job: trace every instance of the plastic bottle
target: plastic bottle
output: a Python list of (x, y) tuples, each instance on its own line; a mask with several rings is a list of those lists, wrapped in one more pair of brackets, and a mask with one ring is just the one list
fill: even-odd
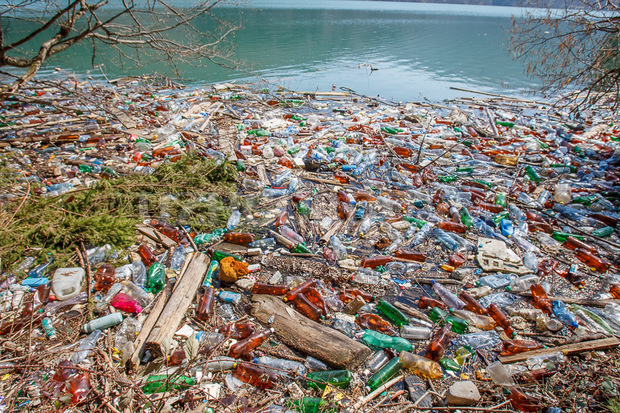
[(479, 280), (476, 284), (483, 286), (488, 286), (494, 289), (503, 288), (511, 284), (513, 279), (516, 275), (504, 273), (498, 273), (482, 277)]
[(265, 367), (266, 370), (276, 375), (281, 375), (289, 373), (295, 373), (300, 376), (304, 376), (306, 372), (306, 367), (301, 363), (289, 360), (275, 358), (264, 356), (253, 358), (253, 362), (260, 365)]
[(394, 337), (371, 330), (367, 329), (364, 333), (362, 340), (370, 346), (376, 348), (391, 348), (396, 351), (403, 351), (401, 350), (409, 351), (413, 347), (411, 343), (407, 340), (403, 338), (398, 337)]
[(275, 245), (275, 239), (272, 237), (268, 237), (270, 238), (266, 238), (254, 241), (248, 245), (252, 248), (257, 248), (266, 249)]
[(196, 316), (200, 321), (207, 322), (209, 318), (213, 315), (214, 303), (214, 297), (215, 293), (213, 288), (209, 287), (206, 287), (203, 294), (199, 297), (198, 303), (196, 307)]
[(156, 257), (151, 250), (147, 245), (143, 244), (139, 246), (138, 252), (142, 260), (142, 261), (146, 267), (150, 267), (154, 262), (158, 261)]
[(537, 402), (519, 390), (515, 387), (505, 390), (509, 396), (512, 406), (516, 409), (520, 411), (527, 412), (536, 412), (539, 410), (539, 406)]
[(229, 291), (219, 291), (214, 295), (216, 295), (218, 299), (222, 301), (222, 302), (229, 303), (236, 305), (240, 302), (242, 297), (241, 294)]
[(102, 334), (101, 330), (95, 330), (88, 336), (82, 339), (78, 347), (71, 357), (70, 362), (76, 365), (84, 361), (91, 353), (95, 347)]
[(142, 389), (145, 394), (159, 393), (174, 390), (185, 390), (196, 384), (196, 382), (193, 378), (181, 375), (167, 375), (164, 374), (160, 375), (152, 375), (147, 378), (145, 384)]
[(450, 325), (445, 325), (435, 333), (432, 340), (427, 347), (426, 355), (430, 359), (434, 361), (438, 361), (443, 355), (448, 346), (451, 339)]
[(56, 339), (56, 332), (52, 323), (51, 319), (48, 317), (44, 317), (42, 320), (42, 327), (44, 328), (45, 334), (48, 339), (52, 340)]
[(443, 378), (443, 372), (439, 363), (422, 356), (405, 351), (400, 351), (399, 357), (403, 363), (403, 367), (413, 373), (421, 377), (433, 380)]
[(348, 370), (329, 370), (327, 371), (319, 371), (308, 373), (307, 377), (306, 386), (309, 388), (323, 391), (328, 384), (334, 387), (341, 388), (347, 388), (349, 385), (353, 377), (352, 373)]
[(103, 330), (117, 325), (121, 323), (123, 319), (122, 313), (113, 313), (108, 315), (92, 320), (84, 325), (82, 329), (86, 333), (90, 333), (96, 330)]
[(379, 275), (372, 274), (366, 273), (360, 271), (352, 276), (351, 279), (352, 282), (364, 285), (377, 285), (381, 279)]
[(284, 285), (273, 285), (256, 282), (253, 286), (252, 289), (253, 294), (258, 294), (279, 295), (284, 295), (290, 290)]
[(418, 306), (420, 309), (435, 308), (435, 307), (440, 308), (443, 310), (449, 310), (449, 308), (442, 302), (441, 301), (426, 297), (427, 296), (421, 296), (418, 301)]
[(331, 248), (332, 248), (336, 255), (337, 259), (341, 259), (345, 257), (347, 253), (346, 248), (338, 237), (334, 235), (333, 234), (330, 238), (329, 244)]
[(241, 357), (243, 355), (247, 354), (254, 349), (262, 344), (275, 330), (271, 328), (260, 332), (258, 332), (253, 334), (244, 340), (239, 341), (231, 346), (228, 354), (230, 357), (237, 358)]
[(107, 292), (112, 285), (116, 282), (115, 270), (111, 265), (107, 264), (102, 264), (98, 269), (95, 274), (95, 284), (94, 289), (97, 291)]
[(400, 326), (400, 337), (410, 340), (414, 339), (417, 340), (425, 340), (431, 337), (432, 329), (425, 327), (421, 327), (406, 325)]
[(125, 282), (121, 290), (124, 293), (131, 297), (139, 303), (143, 308), (147, 306), (151, 301), (151, 297), (146, 291), (130, 281)]
[(452, 313), (455, 316), (461, 319), (468, 321), (470, 325), (483, 330), (490, 330), (494, 329), (496, 325), (495, 321), (491, 317), (484, 315), (477, 314), (467, 310), (463, 309), (464, 310), (453, 310)]
[(450, 236), (440, 228), (435, 228), (432, 230), (432, 234), (439, 243), (443, 245), (447, 250), (455, 251), (460, 245)]
[(369, 313), (361, 314), (355, 319), (357, 324), (364, 328), (373, 330), (391, 336), (397, 335), (396, 330), (386, 321), (379, 316), (375, 314)]
[(227, 221), (226, 226), (226, 227), (228, 231), (232, 231), (239, 225), (241, 218), (241, 212), (236, 209), (234, 210), (233, 210)]
[(495, 321), (499, 326), (501, 326), (509, 337), (512, 337), (516, 335), (507, 316), (501, 309), (497, 304), (492, 303), (486, 308), (489, 314)]
[(558, 183), (555, 188), (554, 195), (554, 200), (561, 204), (570, 204), (572, 200), (571, 189), (569, 184), (565, 183)]
[(409, 324), (410, 321), (408, 317), (390, 303), (382, 299), (377, 303), (377, 310), (385, 317), (392, 321), (396, 326), (400, 327), (404, 325)]
[(398, 357), (394, 357), (378, 371), (374, 375), (370, 377), (367, 383), (367, 387), (370, 391), (374, 391), (383, 384), (387, 382), (395, 376), (403, 367), (403, 361)]
[(232, 373), (234, 377), (244, 382), (252, 385), (260, 389), (269, 389), (274, 387), (277, 380), (277, 377), (272, 373), (260, 367), (250, 364), (244, 362), (240, 362)]
[(126, 312), (138, 314), (142, 311), (142, 306), (135, 300), (131, 297), (121, 292), (120, 292), (111, 299), (110, 304), (115, 308)]
[(165, 273), (165, 267), (159, 261), (155, 261), (150, 266), (147, 273), (147, 279), (145, 285), (146, 290), (154, 294), (159, 293), (163, 288), (166, 280)]
[(486, 370), (493, 382), (497, 385), (510, 387), (516, 385), (511, 375), (503, 364), (499, 361), (495, 361), (494, 363), (490, 364), (486, 367)]
[(237, 366), (238, 362), (236, 359), (228, 357), (222, 356), (214, 357), (208, 360), (205, 367), (208, 372), (222, 372), (234, 369)]
[(574, 314), (568, 309), (563, 301), (556, 300), (551, 301), (553, 314), (561, 321), (565, 324), (571, 328), (575, 329), (579, 326), (576, 318)]
[(394, 255), (398, 258), (409, 260), (411, 261), (424, 262), (426, 261), (427, 255), (428, 254), (424, 253), (413, 252), (401, 249), (397, 249), (394, 251)]
[(295, 242), (296, 244), (305, 242), (305, 241), (301, 235), (297, 234), (292, 228), (287, 225), (283, 225), (278, 228), (279, 233), (285, 237)]
[(463, 334), (467, 329), (469, 325), (469, 322), (463, 319), (461, 319), (453, 315), (449, 314), (440, 308), (434, 307), (429, 312), (429, 318), (440, 325), (442, 325), (445, 323), (450, 323), (452, 331), (458, 334)]
[(432, 279), (432, 288), (434, 292), (438, 295), (447, 306), (453, 309), (462, 309), (465, 307), (465, 303), (454, 294), (448, 290), (442, 285), (436, 281)]
[(89, 377), (87, 372), (82, 372), (72, 378), (69, 382), (70, 387), (68, 392), (72, 395), (71, 400), (72, 404), (76, 404), (85, 399), (90, 391), (90, 386)]
[(511, 339), (512, 340), (507, 340), (502, 343), (502, 348), (501, 355), (504, 356), (512, 355), (533, 350), (541, 348), (540, 344), (536, 342), (531, 340)]
[(390, 256), (375, 256), (371, 257), (367, 257), (362, 259), (361, 263), (361, 267), (366, 268), (375, 268), (379, 266), (383, 266), (390, 262), (391, 262), (395, 259), (394, 258)]
[(481, 315), (487, 315), (487, 310), (479, 303), (477, 299), (467, 292), (468, 291), (461, 290), (458, 295), (458, 298), (462, 300), (465, 304), (464, 309), (468, 310), (474, 313)]
[(553, 312), (551, 301), (548, 296), (541, 284), (536, 284), (531, 286), (530, 285), (530, 289), (532, 294), (532, 302), (533, 306), (543, 311), (549, 315), (551, 315)]
[(411, 238), (410, 247), (414, 247), (419, 245), (422, 244), (427, 237), (430, 233), (432, 229), (432, 227), (428, 224), (426, 224)]
[(512, 280), (510, 285), (506, 287), (506, 291), (516, 292), (520, 292), (530, 290), (531, 286), (540, 283), (540, 278), (533, 274), (527, 274)]

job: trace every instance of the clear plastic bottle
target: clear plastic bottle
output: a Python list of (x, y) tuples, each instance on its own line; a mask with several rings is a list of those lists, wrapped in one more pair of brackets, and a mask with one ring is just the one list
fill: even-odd
[(253, 362), (261, 365), (265, 367), (269, 371), (277, 375), (281, 375), (289, 373), (295, 373), (300, 376), (305, 375), (306, 371), (306, 367), (301, 363), (290, 360), (261, 356), (263, 357), (254, 358)]
[(75, 365), (76, 365), (84, 361), (91, 354), (102, 334), (101, 330), (95, 330), (88, 336), (82, 339), (76, 350), (71, 357), (70, 361)]
[(453, 293), (451, 292), (438, 282), (432, 279), (432, 288), (434, 291), (442, 300), (447, 306), (453, 309), (459, 309), (459, 310), (464, 308), (466, 304)]
[(226, 227), (228, 231), (232, 231), (239, 225), (241, 218), (241, 212), (236, 209), (232, 211), (232, 212), (228, 219), (226, 226)]
[(558, 183), (555, 188), (554, 195), (554, 200), (561, 204), (568, 204), (572, 201), (571, 188), (568, 183)]
[(410, 247), (414, 247), (420, 245), (426, 238), (430, 233), (432, 229), (432, 227), (428, 224), (426, 224), (411, 238)]

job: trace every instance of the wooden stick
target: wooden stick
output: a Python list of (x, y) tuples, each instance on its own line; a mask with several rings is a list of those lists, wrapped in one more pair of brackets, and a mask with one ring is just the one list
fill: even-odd
[(367, 403), (375, 398), (383, 392), (391, 387), (404, 378), (405, 376), (402, 374), (384, 384), (366, 396), (357, 402), (353, 407), (354, 410), (358, 410)]
[(555, 347), (540, 349), (503, 357), (504, 356), (498, 356), (501, 363), (508, 364), (523, 361), (531, 357), (535, 356), (561, 352), (567, 355), (577, 354), (582, 352), (594, 350), (599, 350), (617, 347), (620, 343), (619, 339), (615, 337), (608, 338), (569, 344)]

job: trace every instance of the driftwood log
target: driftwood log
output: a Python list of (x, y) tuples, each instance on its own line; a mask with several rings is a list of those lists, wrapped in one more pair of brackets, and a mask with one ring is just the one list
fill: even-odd
[(365, 361), (371, 352), (369, 348), (333, 329), (313, 321), (304, 316), (285, 304), (280, 298), (267, 295), (254, 295), (251, 300), (250, 309), (251, 315), (264, 324), (274, 329), (277, 337), (286, 345), (318, 359), (334, 367), (342, 369), (353, 369)]

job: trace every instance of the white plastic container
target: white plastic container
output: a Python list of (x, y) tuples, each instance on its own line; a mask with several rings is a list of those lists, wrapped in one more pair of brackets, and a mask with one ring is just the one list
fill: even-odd
[(54, 274), (52, 281), (52, 289), (57, 300), (63, 301), (71, 298), (80, 293), (83, 287), (85, 276), (85, 271), (79, 267), (74, 267), (72, 268), (58, 268)]

